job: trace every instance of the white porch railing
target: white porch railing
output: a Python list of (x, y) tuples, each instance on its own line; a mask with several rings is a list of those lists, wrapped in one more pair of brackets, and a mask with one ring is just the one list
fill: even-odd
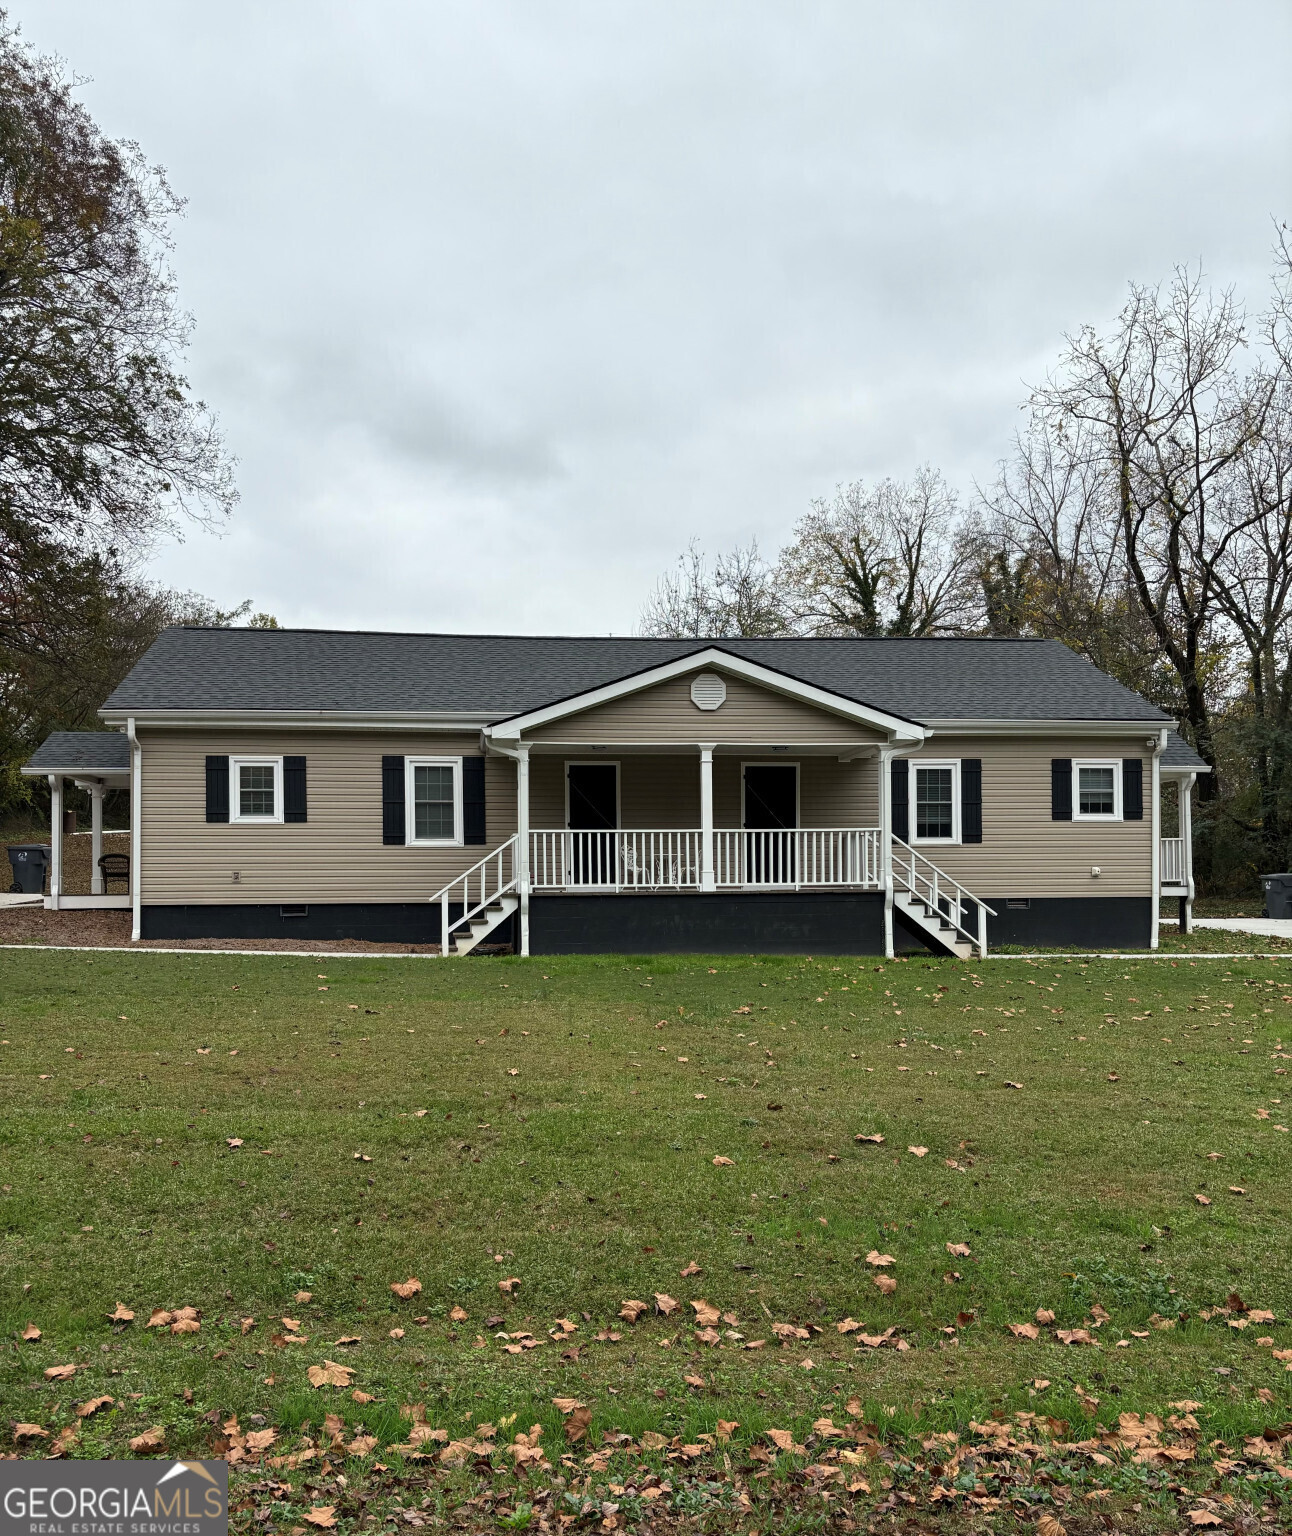
[[(514, 835), (469, 869), (449, 882), (430, 898), (430, 902), (439, 904), (441, 911), (441, 954), (447, 956), (452, 931), (461, 927), (480, 912), (516, 887), (519, 876), (518, 863), (519, 835)], [(450, 922), (450, 906), (460, 902), (462, 906), (461, 914)]]
[[(997, 914), (945, 872), (908, 844), (894, 835), (892, 842), (892, 865), (894, 888), (907, 893), (923, 904), (930, 914), (938, 913), (985, 958), (987, 952), (986, 917)], [(971, 902), (977, 910), (976, 930), (972, 931), (966, 926), (967, 906)]]
[(849, 829), (715, 830), (715, 884), (720, 888), (827, 886), (877, 887), (882, 882), (879, 829), (857, 828)]
[(1186, 887), (1188, 880), (1188, 875), (1185, 840), (1178, 838), (1160, 838), (1160, 886)]
[[(644, 890), (702, 888), (702, 832), (691, 830), (535, 831), (531, 833), (530, 885), (533, 890), (582, 888)], [(719, 888), (845, 886), (878, 888), (882, 882), (879, 829), (869, 828), (750, 830), (714, 830), (715, 885)]]

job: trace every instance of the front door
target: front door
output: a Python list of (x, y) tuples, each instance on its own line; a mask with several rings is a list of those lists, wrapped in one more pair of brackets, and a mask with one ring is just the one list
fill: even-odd
[(744, 767), (743, 792), (743, 822), (745, 830), (745, 878), (748, 885), (793, 884), (796, 877), (795, 844), (794, 831), (798, 818), (798, 770), (795, 764), (749, 764)]
[(570, 830), (568, 868), (570, 882), (574, 884), (608, 886), (618, 884), (615, 830), (618, 826), (618, 765), (614, 763), (579, 764), (567, 764), (567, 825)]

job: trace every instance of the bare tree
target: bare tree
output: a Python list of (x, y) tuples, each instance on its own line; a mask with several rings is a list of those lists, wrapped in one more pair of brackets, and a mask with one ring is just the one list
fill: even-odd
[(642, 635), (687, 638), (762, 637), (787, 633), (786, 613), (775, 589), (773, 573), (761, 557), (756, 540), (717, 556), (711, 570), (707, 558), (694, 539), (673, 570), (661, 577), (642, 611), (639, 628)]
[(838, 488), (832, 500), (818, 499), (795, 527), (793, 540), (781, 553), (777, 578), (800, 631), (817, 635), (922, 636), (956, 631), (965, 625), (971, 606), (972, 583), (967, 582), (959, 538), (961, 511), (956, 494), (938, 471), (926, 466), (909, 483), (886, 479), (869, 489), (861, 480)]

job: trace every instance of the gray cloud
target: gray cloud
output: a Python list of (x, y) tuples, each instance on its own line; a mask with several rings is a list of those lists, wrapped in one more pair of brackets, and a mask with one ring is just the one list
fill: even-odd
[(1292, 163), (1292, 13), (1278, 0), (1099, 3), (741, 4), (366, 0), (365, 4), (59, 0), (59, 5), (18, 3), (27, 34), (93, 78), (84, 96), (108, 131), (138, 139), (190, 200), (176, 255), (184, 297), (200, 322), (190, 371), (241, 457), (242, 507), (225, 539), (196, 536), (160, 556), (159, 573), (227, 600), (249, 594), (290, 622), (391, 627), (627, 631), (652, 580), (693, 533), (713, 547), (753, 535), (773, 546), (813, 496), (848, 478), (907, 472), (927, 458), (964, 486), (1006, 451), (1026, 381), (1043, 373), (1065, 331), (1115, 313), (1129, 279), (1158, 281), (1178, 262), (1202, 259), (1213, 278), (1261, 301), (1274, 215), (1287, 214)]

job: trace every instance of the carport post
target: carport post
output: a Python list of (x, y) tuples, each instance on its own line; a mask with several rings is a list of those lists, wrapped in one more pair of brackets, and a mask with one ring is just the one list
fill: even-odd
[(58, 910), (62, 884), (63, 856), (63, 780), (61, 775), (51, 774), (49, 778), (51, 793), (51, 853), (50, 876), (50, 905), (53, 910)]

